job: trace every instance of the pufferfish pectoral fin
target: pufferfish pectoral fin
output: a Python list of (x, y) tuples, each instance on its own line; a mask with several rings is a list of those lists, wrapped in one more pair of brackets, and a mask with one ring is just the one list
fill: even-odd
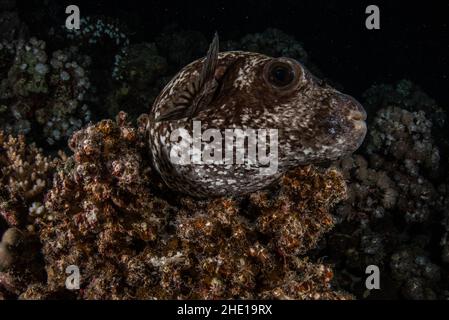
[(159, 116), (155, 121), (168, 121), (179, 120), (185, 118), (192, 119), (202, 110), (207, 108), (216, 93), (218, 86), (218, 82), (215, 76), (218, 62), (219, 44), (218, 34), (216, 32), (204, 61), (201, 72), (198, 78), (180, 91), (178, 93), (172, 104), (164, 111)]

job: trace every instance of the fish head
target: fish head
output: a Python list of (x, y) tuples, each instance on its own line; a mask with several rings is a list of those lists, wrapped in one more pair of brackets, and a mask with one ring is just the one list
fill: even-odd
[(205, 118), (214, 118), (227, 126), (260, 129), (277, 129), (279, 133), (279, 151), (284, 160), (298, 164), (304, 164), (336, 159), (356, 151), (362, 143), (367, 131), (365, 109), (352, 97), (342, 93), (317, 78), (301, 63), (293, 59), (283, 57), (273, 58), (258, 54), (242, 53), (221, 57), (218, 70), (222, 70), (217, 78), (221, 84), (220, 92), (215, 102), (215, 107), (209, 110)]

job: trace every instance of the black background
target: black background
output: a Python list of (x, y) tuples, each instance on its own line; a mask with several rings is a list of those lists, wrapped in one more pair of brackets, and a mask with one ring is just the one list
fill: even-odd
[[(143, 1), (132, 0), (82, 1), (58, 1), (56, 8), (50, 0), (24, 0), (19, 2), (20, 12), (30, 21), (43, 6), (51, 10), (46, 17), (53, 17), (54, 21), (62, 25), (66, 17), (64, 9), (67, 4), (76, 4), (80, 7), (81, 15), (103, 15), (117, 17), (124, 21), (133, 32), (132, 41), (151, 40), (169, 25), (176, 25), (179, 29), (198, 30), (210, 38), (216, 29), (223, 39), (238, 39), (249, 33), (262, 31), (269, 27), (274, 27), (294, 36), (303, 43), (313, 62), (330, 78), (338, 82), (353, 95), (358, 96), (373, 83), (393, 83), (403, 78), (409, 79), (419, 85), (443, 107), (447, 107), (449, 84), (449, 1), (441, 1), (318, 1), (293, 0), (287, 1), (264, 0), (234, 1), (161, 1), (157, 0)], [(365, 26), (365, 8), (370, 4), (379, 5), (381, 16), (381, 30), (367, 30)], [(36, 30), (45, 27), (45, 21), (35, 26)]]

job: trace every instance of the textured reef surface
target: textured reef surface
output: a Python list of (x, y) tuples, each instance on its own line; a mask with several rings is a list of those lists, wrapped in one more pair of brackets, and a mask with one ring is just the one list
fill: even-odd
[[(186, 298), (207, 299), (228, 298), (343, 299), (352, 297), (329, 286), (334, 274), (330, 266), (309, 260), (304, 254), (315, 246), (320, 237), (334, 225), (334, 219), (328, 210), (346, 196), (346, 186), (341, 174), (335, 169), (319, 170), (311, 166), (296, 169), (283, 177), (279, 184), (272, 189), (251, 194), (244, 202), (226, 198), (199, 201), (186, 197), (165, 198), (160, 196), (157, 179), (153, 177), (147, 156), (145, 130), (141, 127), (132, 127), (127, 121), (125, 113), (120, 113), (116, 121), (104, 120), (80, 130), (71, 137), (69, 144), (73, 154), (55, 169), (51, 160), (44, 159), (34, 167), (25, 160), (37, 151), (34, 146), (27, 148), (21, 139), (9, 138), (4, 144), (8, 154), (15, 154), (4, 161), (12, 168), (4, 173), (6, 178), (15, 176), (17, 171), (23, 171), (43, 182), (50, 172), (55, 172), (53, 182), (42, 203), (33, 202), (28, 209), (11, 206), (1, 210), (1, 214), (11, 221), (1, 241), (1, 266), (0, 282), (8, 294), (14, 294), (24, 299), (38, 299), (64, 296), (88, 299), (163, 299)], [(82, 290), (68, 294), (65, 288), (66, 268), (70, 265), (77, 265), (82, 271)], [(6, 195), (5, 203), (14, 202), (15, 198), (28, 199), (31, 188), (33, 197), (42, 198), (42, 189), (33, 185), (10, 189), (14, 192)], [(35, 248), (38, 243), (43, 244), (40, 252), (24, 256), (23, 248)], [(14, 166), (15, 161), (26, 164), (23, 170)], [(29, 265), (37, 266), (34, 271)]]
[(355, 289), (363, 290), (363, 275), (358, 271), (365, 265), (374, 264), (385, 270), (384, 285), (389, 292), (386, 297), (403, 297), (411, 299), (447, 299), (449, 292), (447, 225), (449, 211), (447, 142), (447, 125), (446, 114), (436, 103), (409, 81), (402, 80), (395, 85), (374, 86), (366, 91), (366, 105), (377, 109), (369, 127), (369, 132), (363, 148), (354, 155), (341, 161), (340, 168), (348, 182), (349, 200), (336, 208), (335, 213), (342, 222), (327, 239), (331, 255), (338, 258), (337, 268), (343, 268), (346, 272), (341, 276)]
[[(17, 14), (13, 1), (5, 1), (0, 21), (0, 299), (233, 299), (339, 299), (370, 298), (449, 299), (449, 133), (445, 109), (410, 81), (401, 80), (393, 84), (375, 84), (359, 99), (368, 111), (368, 134), (363, 145), (355, 154), (330, 164), (299, 167), (289, 172), (269, 188), (243, 197), (199, 200), (169, 192), (152, 168), (147, 133), (144, 128), (149, 107), (164, 86), (181, 67), (203, 55), (209, 45), (206, 36), (199, 32), (169, 28), (150, 42), (133, 42), (124, 23), (105, 17), (83, 18), (83, 32), (66, 34), (58, 25), (50, 31), (51, 41), (41, 34), (33, 35)], [(324, 74), (314, 64), (301, 43), (278, 29), (270, 29), (223, 42), (223, 50), (237, 49), (258, 52), (275, 57), (288, 56), (299, 60), (320, 77)], [(381, 271), (381, 290), (365, 290), (366, 266), (378, 265)], [(81, 290), (66, 290), (65, 283), (69, 264), (78, 266), (81, 273)]]

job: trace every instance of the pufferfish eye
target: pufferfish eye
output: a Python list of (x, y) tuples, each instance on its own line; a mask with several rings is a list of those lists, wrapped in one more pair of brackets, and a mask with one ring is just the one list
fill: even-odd
[(301, 70), (299, 64), (295, 61), (291, 59), (283, 58), (278, 58), (270, 61), (265, 65), (264, 72), (264, 77), (267, 83), (276, 88), (284, 90), (289, 89), (295, 87), (298, 83), (300, 79), (301, 74)]

